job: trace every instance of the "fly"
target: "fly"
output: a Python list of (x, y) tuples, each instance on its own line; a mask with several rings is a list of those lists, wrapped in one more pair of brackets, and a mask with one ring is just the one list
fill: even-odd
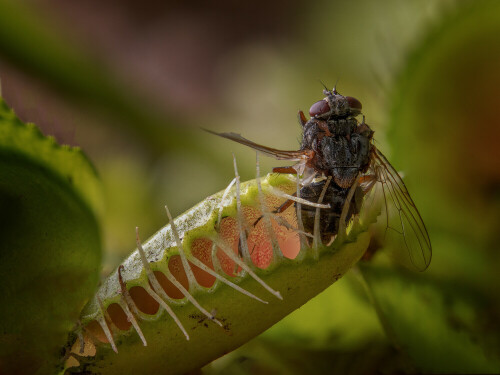
[[(325, 97), (310, 107), (308, 120), (301, 110), (297, 115), (302, 128), (302, 142), (299, 150), (280, 150), (255, 143), (235, 133), (221, 133), (209, 132), (245, 145), (279, 160), (296, 161), (293, 166), (273, 168), (273, 172), (297, 174), (302, 177), (301, 198), (317, 203), (323, 194), (323, 203), (329, 203), (330, 207), (321, 209), (319, 223), (322, 242), (328, 245), (353, 216), (359, 214), (363, 205), (369, 205), (371, 200), (381, 193), (386, 224), (386, 235), (399, 260), (404, 264), (422, 271), (429, 266), (432, 254), (430, 239), (424, 223), (402, 179), (386, 158), (373, 143), (373, 132), (364, 119), (360, 123), (356, 117), (361, 116), (362, 104), (355, 98), (341, 95), (335, 89), (323, 90)], [(313, 233), (316, 213), (317, 209), (302, 205), (301, 212), (303, 227), (308, 233)], [(275, 211), (280, 214), (294, 202), (289, 200)]]

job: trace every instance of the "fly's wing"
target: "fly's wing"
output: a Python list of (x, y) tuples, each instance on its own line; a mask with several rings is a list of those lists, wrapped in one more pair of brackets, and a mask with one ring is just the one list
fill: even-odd
[(257, 144), (243, 137), (239, 134), (233, 133), (218, 133), (205, 129), (204, 130), (210, 133), (221, 137), (226, 138), (244, 145), (252, 148), (258, 151), (276, 159), (280, 160), (301, 161), (305, 159), (308, 155), (306, 151), (292, 151), (280, 150)]
[(372, 210), (381, 205), (382, 214), (380, 216), (384, 223), (385, 229), (383, 234), (384, 242), (396, 260), (409, 268), (424, 271), (429, 266), (432, 255), (432, 247), (426, 227), (402, 179), (383, 154), (373, 146), (374, 148), (369, 174), (361, 178), (361, 187), (366, 194), (363, 204), (363, 211)]

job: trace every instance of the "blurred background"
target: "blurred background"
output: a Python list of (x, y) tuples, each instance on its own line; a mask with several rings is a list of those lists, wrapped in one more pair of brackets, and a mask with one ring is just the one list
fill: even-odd
[[(500, 373), (500, 246), (500, 122), (497, 111), (500, 101), (500, 3), (495, 1), (421, 0), (274, 2), (256, 0), (252, 2), (97, 1), (71, 2), (60, 0), (0, 1), (0, 74), (2, 95), (22, 120), (36, 123), (46, 135), (53, 135), (59, 143), (82, 147), (94, 164), (102, 180), (105, 204), (101, 217), (106, 253), (102, 276), (108, 274), (134, 247), (134, 226), (139, 226), (145, 239), (168, 222), (163, 208), (166, 203), (176, 216), (227, 185), (233, 177), (231, 153), (235, 153), (243, 180), (255, 177), (255, 154), (251, 150), (203, 132), (201, 128), (239, 133), (253, 141), (278, 148), (297, 149), (300, 137), (297, 110), (307, 112), (311, 104), (322, 98), (322, 82), (362, 101), (367, 123), (374, 129), (377, 145), (400, 172), (429, 230), (434, 252), (431, 266), (423, 275), (405, 271), (377, 256), (253, 341), (200, 370), (207, 374), (270, 374), (337, 373), (341, 374), (437, 372), (446, 373)], [(261, 158), (261, 171), (268, 172), (279, 162)]]

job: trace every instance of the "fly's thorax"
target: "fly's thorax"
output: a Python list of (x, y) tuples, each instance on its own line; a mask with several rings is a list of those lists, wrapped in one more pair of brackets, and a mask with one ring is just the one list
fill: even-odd
[(355, 117), (347, 117), (347, 118), (335, 119), (327, 122), (330, 132), (335, 135), (340, 136), (345, 136), (343, 137), (349, 136), (355, 132), (358, 126), (358, 123)]
[(324, 137), (344, 137), (349, 138), (355, 133), (359, 127), (356, 118), (352, 117), (347, 118), (333, 119), (328, 121), (315, 118), (311, 118), (303, 127), (303, 134), (302, 138), (301, 149), (309, 149), (317, 152), (321, 142)]
[(354, 183), (358, 174), (365, 171), (370, 161), (370, 137), (364, 134), (359, 134), (355, 132), (356, 128), (355, 122), (346, 119), (334, 121), (330, 124), (332, 128), (341, 128), (347, 132), (349, 129), (353, 130), (344, 135), (339, 135), (336, 133), (332, 136), (322, 138), (319, 145), (319, 149), (321, 154), (321, 169), (330, 171), (327, 173), (332, 176), (335, 184), (342, 188), (348, 188)]
[(319, 131), (316, 119), (311, 119), (304, 125), (303, 130), (302, 141), (301, 145), (301, 149), (309, 149), (314, 150), (314, 146), (316, 142), (318, 135), (318, 131)]
[(368, 150), (363, 146), (367, 143), (365, 138), (356, 134), (353, 134), (349, 136), (334, 136), (322, 138), (319, 144), (319, 149), (321, 156), (323, 169), (329, 169), (353, 167), (360, 167), (359, 162), (364, 159), (364, 154), (368, 154)]

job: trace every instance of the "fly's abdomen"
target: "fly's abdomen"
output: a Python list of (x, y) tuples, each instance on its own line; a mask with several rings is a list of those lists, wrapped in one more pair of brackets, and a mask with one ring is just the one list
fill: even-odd
[[(339, 223), (343, 208), (346, 203), (347, 198), (350, 188), (341, 188), (334, 183), (330, 183), (326, 191), (322, 203), (331, 205), (329, 209), (320, 209), (319, 229), (322, 242), (326, 244), (330, 242), (333, 236), (337, 235), (339, 228)], [(325, 184), (325, 181), (320, 181), (304, 187), (301, 190), (301, 197), (309, 201), (317, 203)], [(302, 205), (302, 220), (305, 231), (312, 234), (314, 233), (314, 225), (316, 214), (316, 208), (310, 206)], [(357, 200), (353, 198), (349, 203), (349, 207), (346, 219), (346, 223), (350, 220), (353, 215), (359, 213), (359, 208), (356, 202)], [(355, 196), (359, 195), (361, 191), (358, 186)]]

